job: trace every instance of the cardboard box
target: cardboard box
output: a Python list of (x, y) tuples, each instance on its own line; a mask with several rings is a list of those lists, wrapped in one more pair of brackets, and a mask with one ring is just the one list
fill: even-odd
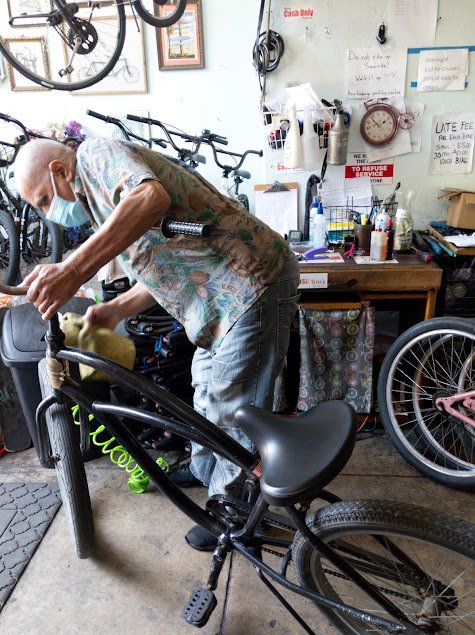
[(448, 198), (450, 201), (447, 224), (452, 227), (463, 229), (475, 230), (475, 192), (451, 188), (441, 188), (445, 193), (440, 198)]

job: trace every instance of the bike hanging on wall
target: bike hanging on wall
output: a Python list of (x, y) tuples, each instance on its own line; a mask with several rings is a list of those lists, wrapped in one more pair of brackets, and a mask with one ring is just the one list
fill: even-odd
[[(89, 87), (99, 82), (111, 72), (119, 59), (124, 45), (126, 30), (126, 15), (125, 6), (128, 6), (148, 23), (156, 27), (166, 27), (178, 20), (185, 10), (187, 0), (109, 0), (69, 2), (65, 0), (39, 0), (34, 7), (14, 14), (11, 4), (1, 10), (8, 11), (9, 32), (0, 34), (0, 52), (11, 65), (13, 74), (17, 73), (37, 84), (43, 89), (74, 91)], [(41, 13), (36, 9), (41, 6)]]

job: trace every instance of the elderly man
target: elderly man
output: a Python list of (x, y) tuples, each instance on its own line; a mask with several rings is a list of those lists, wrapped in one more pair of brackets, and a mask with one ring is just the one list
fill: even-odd
[[(252, 451), (252, 444), (235, 423), (233, 414), (241, 405), (255, 405), (271, 411), (275, 378), (283, 365), (288, 346), (290, 325), (296, 310), (299, 270), (297, 261), (282, 238), (237, 202), (224, 196), (200, 176), (174, 163), (159, 153), (118, 140), (92, 139), (84, 142), (76, 152), (56, 142), (44, 140), (31, 141), (20, 150), (15, 165), (18, 190), (25, 200), (44, 211), (52, 221), (72, 227), (90, 219), (96, 232), (62, 263), (37, 266), (24, 282), (30, 286), (28, 297), (47, 320), (72, 297), (79, 286), (119, 254), (125, 274), (137, 281), (132, 289), (108, 303), (90, 307), (86, 315), (87, 320), (113, 329), (124, 318), (139, 312), (158, 302), (183, 325), (190, 340), (197, 346), (192, 365), (195, 409)], [(175, 483), (183, 487), (202, 483), (209, 487), (210, 496), (218, 493), (239, 494), (240, 468), (194, 443), (191, 462), (170, 474)], [(160, 221), (167, 214), (178, 220), (213, 224), (216, 229), (209, 238), (179, 235), (166, 239), (159, 229)], [(187, 533), (188, 544), (199, 549), (212, 549), (216, 541), (199, 526)]]

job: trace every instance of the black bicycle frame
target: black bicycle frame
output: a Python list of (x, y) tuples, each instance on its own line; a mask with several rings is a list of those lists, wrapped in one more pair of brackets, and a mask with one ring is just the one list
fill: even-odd
[[(68, 379), (37, 407), (37, 426), (40, 461), (45, 467), (51, 467), (51, 462), (45, 416), (46, 410), (54, 403), (64, 401), (64, 395), (93, 415), (116, 439), (150, 477), (161, 492), (186, 515), (218, 538), (223, 544), (236, 549), (262, 571), (288, 589), (329, 609), (336, 610), (379, 628), (383, 628), (389, 632), (420, 633), (428, 632), (415, 626), (405, 615), (330, 547), (314, 536), (306, 526), (299, 512), (294, 508), (287, 508), (296, 525), (314, 547), (323, 553), (351, 579), (384, 607), (388, 613), (404, 623), (398, 624), (301, 587), (291, 582), (281, 573), (277, 572), (248, 550), (248, 542), (250, 538), (256, 539), (256, 532), (268, 506), (261, 495), (244, 527), (233, 533), (231, 526), (226, 525), (198, 505), (176, 486), (131, 433), (119, 417), (128, 417), (167, 429), (198, 442), (243, 468), (248, 474), (252, 474), (258, 462), (254, 455), (205, 418), (171, 394), (166, 392), (145, 378), (108, 359), (92, 353), (64, 346), (64, 336), (60, 329), (57, 313), (50, 321), (46, 338), (48, 346), (47, 354), (56, 359), (83, 364), (110, 375), (119, 382), (160, 404), (181, 421), (174, 421), (150, 412), (116, 404), (92, 401), (81, 387)], [(88, 416), (82, 418), (82, 424), (87, 424)]]

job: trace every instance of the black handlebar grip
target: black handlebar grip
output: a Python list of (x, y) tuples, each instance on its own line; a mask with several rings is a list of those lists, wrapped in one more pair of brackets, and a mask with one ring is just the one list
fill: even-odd
[(86, 112), (86, 114), (98, 119), (102, 120), (106, 122), (109, 122), (110, 117), (106, 116), (96, 112), (89, 109), (87, 109)]
[(192, 235), (202, 237), (208, 237), (214, 227), (211, 225), (207, 225), (189, 222), (175, 221), (172, 217), (168, 216), (162, 220), (160, 228), (163, 234), (167, 239), (177, 234)]
[(150, 122), (150, 119), (138, 116), (133, 115), (131, 114), (127, 114), (127, 119), (129, 120), (147, 124)]

